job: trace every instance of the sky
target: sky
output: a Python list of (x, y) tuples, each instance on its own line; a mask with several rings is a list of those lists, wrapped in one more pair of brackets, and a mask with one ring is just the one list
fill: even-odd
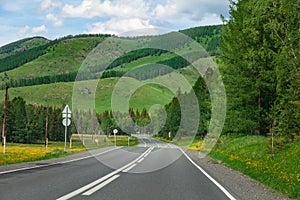
[(171, 30), (180, 30), (196, 26), (221, 24), (220, 14), (228, 18), (229, 0), (29, 0), (0, 0), (0, 46), (4, 45), (17, 40), (33, 36), (42, 36), (49, 39), (53, 39), (69, 35), (74, 35), (88, 33), (96, 33), (121, 35), (122, 33), (139, 29), (155, 28), (159, 28)]

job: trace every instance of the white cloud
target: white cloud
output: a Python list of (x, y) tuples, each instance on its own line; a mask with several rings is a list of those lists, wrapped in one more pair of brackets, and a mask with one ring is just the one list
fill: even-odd
[(55, 15), (51, 13), (50, 13), (48, 14), (47, 14), (46, 18), (47, 20), (52, 22), (55, 27), (59, 27), (63, 25), (63, 22), (61, 18), (56, 15)]
[(61, 5), (61, 3), (59, 2), (55, 2), (51, 0), (43, 0), (40, 5), (40, 6), (43, 11), (48, 10), (52, 11), (53, 10), (60, 7)]
[(113, 19), (106, 22), (99, 22), (95, 23), (90, 27), (88, 29), (88, 33), (95, 33), (112, 34), (119, 35), (126, 32), (141, 29), (154, 28), (154, 26), (150, 24), (149, 20), (144, 20), (137, 18), (132, 18), (130, 19)]
[(199, 24), (204, 25), (220, 24), (222, 24), (222, 19), (221, 21), (220, 15), (214, 14), (215, 13), (211, 14), (207, 14), (203, 17), (199, 23)]
[(45, 25), (40, 25), (42, 26), (34, 27), (32, 29), (32, 33), (35, 34), (44, 32), (48, 32), (48, 31)]
[(219, 16), (228, 10), (228, 0), (167, 0), (163, 1), (147, 0), (82, 0), (79, 5), (65, 4), (62, 8), (61, 13), (61, 17), (66, 18), (71, 18), (92, 19), (101, 18), (98, 22), (89, 27), (88, 31), (93, 32), (110, 33), (119, 34), (124, 31), (133, 30), (137, 28), (154, 27), (159, 27), (175, 29), (178, 28), (187, 28), (193, 26), (217, 24), (222, 23)]
[(112, 17), (122, 17), (129, 18), (134, 17), (145, 18), (149, 12), (149, 5), (146, 1), (142, 0), (134, 0), (136, 1), (128, 0), (120, 0), (114, 1), (104, 0), (102, 3), (98, 0), (83, 0), (81, 4), (76, 7), (67, 3), (62, 9), (62, 16), (68, 18), (86, 18), (103, 17), (107, 16)]
[[(167, 0), (166, 4), (157, 4), (152, 13), (153, 18), (157, 19), (157, 20), (161, 19), (177, 26), (185, 26), (183, 27), (202, 25), (221, 23), (221, 20), (217, 20), (216, 17), (219, 18), (220, 14), (226, 14), (228, 7), (228, 0), (184, 0), (186, 1), (178, 0)], [(208, 18), (212, 17), (212, 19)]]
[(33, 35), (40, 34), (38, 33), (48, 32), (48, 31), (45, 25), (43, 25), (35, 27), (31, 27), (27, 25), (22, 28), (20, 29), (19, 30), (17, 34), (19, 37), (27, 37)]
[(18, 31), (17, 35), (20, 37), (22, 37), (26, 35), (30, 29), (31, 28), (27, 25), (25, 26)]

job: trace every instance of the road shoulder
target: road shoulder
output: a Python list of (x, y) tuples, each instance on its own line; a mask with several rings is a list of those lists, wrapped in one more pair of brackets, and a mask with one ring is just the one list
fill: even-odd
[(199, 158), (199, 152), (191, 150), (185, 150), (186, 154), (196, 163), (208, 173), (217, 181), (239, 200), (270, 200), (268, 199), (277, 200), (291, 200), (291, 199), (283, 195), (276, 192), (273, 193), (270, 188), (247, 176), (238, 171), (229, 168), (223, 165), (218, 161), (214, 160), (209, 157)]

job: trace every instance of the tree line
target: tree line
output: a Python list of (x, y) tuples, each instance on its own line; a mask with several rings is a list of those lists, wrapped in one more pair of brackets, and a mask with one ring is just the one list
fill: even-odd
[(292, 142), (296, 137), (300, 135), (300, 64), (300, 48), (299, 43), (300, 39), (299, 28), (299, 1), (279, 0), (280, 1), (265, 0), (241, 0), (237, 2), (231, 1), (230, 19), (226, 23), (222, 40), (222, 49), (223, 53), (221, 60), (224, 64), (223, 71), (228, 100), (228, 113), (224, 131), (226, 133), (248, 133), (264, 135), (271, 135), (273, 146), (282, 147), (287, 143)]
[(145, 80), (150, 79), (170, 73), (174, 70), (171, 69), (177, 70), (178, 69), (184, 68), (190, 65), (190, 63), (186, 60), (180, 56), (176, 56), (174, 57), (166, 60), (160, 61), (155, 64), (148, 64), (138, 68), (136, 68), (126, 73), (126, 71), (116, 70), (112, 69), (110, 70), (106, 70), (102, 73), (101, 78), (117, 77), (121, 77), (124, 75), (127, 77), (131, 77), (135, 78), (139, 80)]
[(214, 56), (215, 55), (219, 55), (222, 53), (220, 49), (221, 39), (221, 38), (223, 34), (223, 26), (221, 25), (210, 25), (212, 26), (208, 26), (196, 27), (178, 31), (180, 32), (187, 35), (202, 45), (210, 55)]
[(38, 77), (27, 79), (18, 79), (16, 80), (8, 78), (8, 77), (5, 72), (4, 74), (4, 78), (3, 78), (5, 82), (1, 83), (0, 86), (0, 90), (4, 90), (6, 87), (7, 86), (11, 88), (14, 87), (20, 87), (37, 85), (54, 83), (59, 82), (73, 82), (75, 81), (77, 76), (77, 72), (71, 72), (73, 73), (64, 74), (50, 75), (46, 76)]
[[(224, 31), (221, 48), (223, 53), (218, 59), (223, 80), (226, 88), (227, 98), (227, 114), (223, 134), (253, 134), (262, 135), (270, 138), (270, 146), (273, 152), (282, 148), (287, 144), (293, 142), (300, 134), (300, 62), (299, 5), (294, 1), (282, 0), (278, 1), (266, 0), (242, 0), (238, 1), (231, 1), (230, 18), (223, 27)], [(178, 99), (174, 98), (170, 104), (166, 106), (168, 115), (167, 122), (160, 134), (161, 136), (166, 137), (167, 132), (171, 129), (174, 133), (178, 128), (180, 112)], [(196, 91), (199, 102), (204, 102), (200, 108), (205, 110), (204, 113), (208, 113), (200, 123), (199, 131), (205, 130), (209, 121), (209, 114), (210, 106), (207, 100), (208, 94), (204, 82), (199, 80), (194, 87), (194, 91)]]
[[(26, 104), (25, 100), (20, 97), (16, 97), (13, 99), (8, 101), (7, 106), (7, 112), (5, 128), (5, 133), (7, 142), (20, 143), (40, 143), (45, 142), (46, 112), (47, 107), (39, 105)], [(62, 108), (48, 107), (48, 136), (49, 140), (54, 141), (64, 141), (64, 128), (62, 125)], [(74, 126), (70, 126), (70, 131), (74, 132)], [(1, 113), (3, 113), (3, 103), (0, 109)], [(0, 120), (2, 125), (3, 116)]]
[[(182, 93), (179, 88), (176, 95), (169, 104), (165, 105), (165, 109), (167, 114), (166, 122), (162, 128), (158, 133), (158, 136), (168, 139), (170, 139), (168, 133), (171, 132), (171, 139), (175, 137), (176, 135), (180, 137), (186, 135), (190, 135), (188, 127), (183, 128), (178, 132), (181, 125), (182, 120), (182, 111), (183, 107), (180, 105), (181, 103), (186, 104), (191, 104), (190, 98), (191, 100), (191, 92), (187, 93)], [(192, 112), (199, 108), (200, 118), (198, 122), (192, 120), (196, 119), (184, 119), (189, 121), (188, 124), (193, 123), (198, 123), (198, 129), (196, 130), (196, 134), (200, 135), (207, 132), (211, 116), (211, 107), (209, 91), (203, 78), (199, 77), (193, 87), (192, 91), (194, 91), (198, 101), (198, 105), (189, 105), (193, 108), (188, 111), (184, 109), (184, 112)]]
[[(9, 101), (8, 99), (6, 116), (5, 133), (7, 142), (18, 143), (25, 143), (29, 144), (34, 143), (44, 143), (46, 136), (46, 115), (48, 115), (48, 123), (47, 138), (51, 141), (64, 141), (64, 127), (62, 124), (62, 112), (65, 105), (61, 107), (48, 107), (40, 105), (31, 104), (27, 104), (23, 98), (19, 97), (16, 97)], [(89, 134), (93, 134), (98, 133), (106, 135), (110, 135), (115, 127), (119, 130), (118, 134), (132, 134), (135, 131), (150, 131), (148, 130), (132, 130), (133, 132), (127, 133), (121, 130), (118, 126), (115, 120), (116, 116), (124, 118), (125, 114), (117, 113), (113, 115), (112, 111), (106, 111), (102, 113), (95, 113), (95, 111), (82, 111), (74, 110), (72, 119), (75, 115), (77, 117), (76, 124), (77, 128), (79, 127), (80, 133)], [(148, 112), (144, 108), (140, 113), (137, 109), (135, 112), (132, 108), (129, 111), (131, 117), (137, 124), (142, 126), (148, 124), (150, 120)], [(73, 133), (78, 133), (73, 121), (68, 128), (68, 139)], [(100, 133), (100, 129), (97, 129), (97, 124), (100, 124), (102, 130)], [(0, 109), (0, 112), (3, 113), (3, 102)], [(2, 125), (3, 115), (0, 119), (1, 126)]]

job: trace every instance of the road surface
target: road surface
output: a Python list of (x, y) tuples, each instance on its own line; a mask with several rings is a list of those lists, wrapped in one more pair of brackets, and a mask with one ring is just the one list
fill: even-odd
[(0, 174), (0, 200), (65, 200), (69, 199), (106, 200), (226, 200), (234, 198), (227, 190), (207, 174), (198, 166), (180, 149), (175, 146), (150, 138), (144, 137), (140, 137), (140, 146), (136, 147), (113, 147), (104, 151), (93, 157), (84, 158), (73, 161), (59, 163), (48, 166), (47, 165), (32, 169), (27, 169)]

